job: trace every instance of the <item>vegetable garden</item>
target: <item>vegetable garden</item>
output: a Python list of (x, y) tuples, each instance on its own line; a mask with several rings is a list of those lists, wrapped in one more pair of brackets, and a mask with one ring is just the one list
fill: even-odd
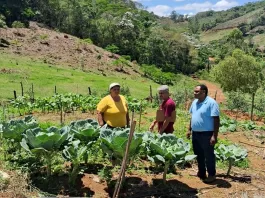
[[(109, 129), (105, 127), (100, 128), (95, 119), (80, 119), (66, 123), (62, 115), (59, 123), (37, 122), (38, 113), (44, 113), (48, 116), (55, 114), (63, 115), (70, 112), (77, 115), (79, 111), (92, 117), (100, 97), (85, 96), (72, 94), (58, 95), (50, 97), (38, 98), (33, 102), (26, 96), (18, 98), (3, 106), (2, 119), (0, 127), (2, 147), (1, 152), (1, 160), (9, 170), (19, 170), (21, 175), (27, 175), (28, 183), (32, 192), (47, 196), (67, 195), (72, 196), (93, 196), (101, 186), (104, 193), (96, 196), (103, 197), (112, 196), (125, 153), (127, 143), (129, 139), (130, 129)], [(167, 134), (161, 135), (149, 132), (147, 129), (154, 116), (155, 109), (158, 104), (156, 99), (152, 103), (127, 96), (130, 112), (134, 112), (137, 125), (130, 142), (125, 178), (122, 179), (120, 197), (147, 197), (154, 196), (167, 197), (167, 192), (171, 193), (173, 197), (177, 195), (184, 196), (194, 196), (203, 194), (201, 188), (192, 188), (181, 182), (175, 184), (172, 179), (196, 167), (195, 155), (193, 153), (190, 140), (186, 139), (185, 134), (189, 116), (182, 101), (178, 102), (177, 120), (174, 134)], [(220, 138), (216, 148), (217, 165), (224, 173), (222, 178), (234, 178), (233, 170), (241, 170), (249, 167), (248, 150), (241, 145), (235, 144), (222, 134), (235, 133), (242, 131), (247, 134), (254, 130), (264, 131), (264, 127), (250, 121), (243, 121), (233, 120), (222, 114), (221, 119)], [(89, 174), (95, 189), (93, 191), (85, 185), (84, 177)], [(145, 176), (152, 180), (151, 184), (144, 180)], [(180, 100), (181, 96), (176, 96), (175, 101)], [(241, 175), (244, 182), (245, 176)], [(33, 114), (37, 118), (27, 114)], [(186, 95), (187, 101), (190, 96)], [(180, 183), (182, 187), (177, 187)], [(183, 96), (186, 93), (184, 89)]]

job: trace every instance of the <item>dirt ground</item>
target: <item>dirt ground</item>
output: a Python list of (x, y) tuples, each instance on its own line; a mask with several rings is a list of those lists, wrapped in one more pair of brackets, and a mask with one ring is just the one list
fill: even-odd
[(120, 56), (107, 51), (95, 45), (87, 43), (84, 41), (68, 34), (58, 32), (42, 27), (44, 25), (34, 22), (30, 22), (29, 28), (0, 28), (0, 38), (5, 40), (9, 44), (4, 47), (0, 47), (0, 50), (10, 54), (15, 54), (30, 58), (34, 60), (42, 61), (48, 64), (68, 66), (72, 68), (80, 68), (84, 71), (92, 71), (99, 74), (106, 75), (105, 71), (108, 71), (108, 74), (121, 72), (129, 75), (140, 76), (139, 66), (128, 61), (129, 67), (123, 67), (120, 65), (113, 65), (113, 61), (118, 60)]

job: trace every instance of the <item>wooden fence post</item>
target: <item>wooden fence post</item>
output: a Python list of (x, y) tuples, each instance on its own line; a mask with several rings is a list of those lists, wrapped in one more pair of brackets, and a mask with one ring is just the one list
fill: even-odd
[(14, 91), (14, 99), (16, 100), (17, 99), (17, 95), (15, 89)]
[(91, 89), (92, 88), (88, 87), (88, 92), (90, 96), (91, 94)]
[(22, 81), (21, 83), (20, 81), (21, 86), (21, 90), (22, 96), (24, 96), (23, 85)]

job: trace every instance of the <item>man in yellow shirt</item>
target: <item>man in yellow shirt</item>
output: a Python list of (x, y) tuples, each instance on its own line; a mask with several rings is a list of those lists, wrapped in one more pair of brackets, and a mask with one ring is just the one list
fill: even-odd
[(109, 87), (110, 94), (101, 99), (101, 100), (97, 106), (98, 118), (99, 125), (102, 126), (106, 123), (110, 128), (121, 127), (129, 127), (129, 120), (128, 105), (126, 100), (124, 96), (120, 95), (120, 85), (117, 83), (111, 83)]

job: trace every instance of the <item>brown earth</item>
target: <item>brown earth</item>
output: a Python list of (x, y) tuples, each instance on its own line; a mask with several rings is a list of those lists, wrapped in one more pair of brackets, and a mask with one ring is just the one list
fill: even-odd
[(120, 64), (113, 66), (113, 62), (121, 57), (120, 56), (107, 51), (92, 44), (89, 44), (79, 38), (66, 34), (40, 27), (41, 25), (31, 21), (29, 28), (0, 28), (0, 44), (4, 44), (0, 48), (0, 52), (3, 51), (10, 54), (18, 54), (24, 57), (28, 57), (34, 60), (40, 60), (48, 64), (68, 66), (74, 68), (80, 68), (85, 71), (94, 71), (106, 75), (104, 71), (108, 70), (108, 72), (120, 72), (132, 75), (140, 75), (139, 66), (131, 62), (128, 62), (128, 67), (124, 67)]

